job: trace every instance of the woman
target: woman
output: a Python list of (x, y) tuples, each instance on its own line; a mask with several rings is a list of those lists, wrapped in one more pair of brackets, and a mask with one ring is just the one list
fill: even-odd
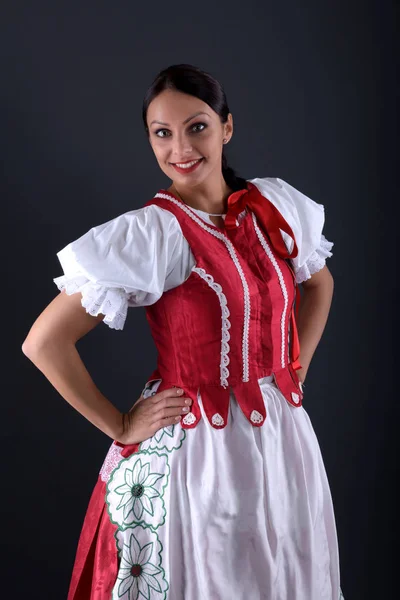
[[(223, 89), (211, 75), (189, 65), (175, 65), (161, 71), (145, 95), (142, 120), (159, 166), (172, 183), (143, 206), (95, 227), (57, 253), (65, 274), (54, 280), (61, 292), (35, 321), (22, 349), (71, 405), (113, 440), (98, 477), (83, 525), (67, 600), (129, 599), (212, 600), (337, 600), (341, 597), (338, 548), (332, 500), (320, 450), (311, 422), (302, 404), (304, 383), (308, 367), (326, 324), (333, 292), (333, 279), (325, 263), (333, 244), (323, 236), (324, 208), (280, 178), (241, 179), (227, 164), (222, 148), (233, 136), (233, 121)], [(99, 392), (77, 353), (75, 342), (103, 320), (110, 328), (122, 329), (129, 306), (144, 306), (158, 352), (157, 368), (149, 375), (141, 396), (128, 414), (122, 414)], [(304, 287), (299, 311), (298, 283)]]

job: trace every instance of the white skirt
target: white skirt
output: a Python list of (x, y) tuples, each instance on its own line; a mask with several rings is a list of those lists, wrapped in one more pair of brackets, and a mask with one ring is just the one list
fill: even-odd
[[(338, 545), (333, 506), (329, 485), (318, 442), (309, 417), (303, 406), (295, 407), (289, 405), (270, 376), (259, 380), (268, 416), (261, 427), (254, 427), (244, 416), (232, 392), (227, 426), (219, 431), (208, 423), (199, 395), (202, 418), (194, 429), (184, 430), (180, 424), (164, 428), (140, 445), (139, 451), (120, 461), (109, 477), (106, 495), (107, 508), (111, 520), (118, 528), (115, 535), (119, 559), (118, 575), (111, 598), (121, 600), (228, 600), (337, 600), (341, 599)], [(159, 380), (146, 386), (143, 396), (148, 397), (157, 391)]]

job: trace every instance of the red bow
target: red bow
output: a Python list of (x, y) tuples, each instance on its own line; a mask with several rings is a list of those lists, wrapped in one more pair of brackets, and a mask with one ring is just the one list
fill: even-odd
[[(225, 228), (228, 230), (235, 229), (238, 225), (238, 216), (247, 206), (255, 213), (257, 220), (264, 232), (268, 237), (271, 244), (276, 253), (283, 259), (290, 259), (295, 258), (298, 254), (298, 250), (294, 234), (290, 226), (283, 217), (270, 200), (263, 196), (254, 184), (247, 182), (248, 188), (237, 191), (230, 195), (228, 199), (228, 208), (225, 220)], [(296, 295), (296, 299), (291, 314), (291, 320), (293, 339), (291, 351), (292, 367), (296, 370), (302, 368), (299, 361), (300, 347), (296, 323), (301, 298), (298, 285), (295, 285)], [(285, 245), (280, 229), (288, 234), (293, 240), (293, 247), (290, 253)], [(292, 268), (291, 270), (294, 278), (294, 274)]]
[[(254, 212), (260, 225), (269, 238), (274, 249), (281, 258), (295, 258), (298, 254), (298, 250), (292, 229), (270, 200), (261, 194), (257, 187), (248, 181), (248, 189), (242, 189), (230, 195), (228, 199), (228, 208), (225, 220), (225, 228), (229, 230), (237, 228), (237, 217), (247, 206)], [(288, 251), (281, 234), (280, 229), (288, 234), (293, 240), (294, 244), (291, 252)]]

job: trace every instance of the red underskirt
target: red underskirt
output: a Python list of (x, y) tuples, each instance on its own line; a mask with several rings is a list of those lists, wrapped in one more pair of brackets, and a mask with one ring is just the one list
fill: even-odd
[(99, 477), (94, 489), (87, 510), (81, 532), (76, 554), (67, 600), (110, 600), (113, 587), (117, 578), (118, 566), (116, 543), (114, 534), (118, 528), (110, 522), (105, 502), (106, 484)]

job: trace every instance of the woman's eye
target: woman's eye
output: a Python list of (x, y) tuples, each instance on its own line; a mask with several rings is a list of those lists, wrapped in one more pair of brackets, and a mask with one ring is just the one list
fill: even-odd
[[(207, 126), (207, 124), (203, 123), (196, 123), (192, 125), (190, 129), (195, 131), (193, 132), (197, 133), (203, 131)], [(169, 137), (169, 131), (165, 129), (160, 129), (155, 132), (155, 136), (162, 138)], [(164, 132), (167, 132), (168, 135), (159, 135)], [(196, 130), (195, 128), (202, 128)]]
[[(206, 128), (208, 126), (204, 123), (197, 123), (193, 125), (193, 128), (200, 127)], [(203, 129), (202, 129), (198, 131), (203, 131)]]
[(166, 137), (164, 136), (159, 135), (160, 132), (164, 132), (168, 130), (162, 129), (164, 130), (158, 130), (155, 132), (156, 136), (161, 137)]

